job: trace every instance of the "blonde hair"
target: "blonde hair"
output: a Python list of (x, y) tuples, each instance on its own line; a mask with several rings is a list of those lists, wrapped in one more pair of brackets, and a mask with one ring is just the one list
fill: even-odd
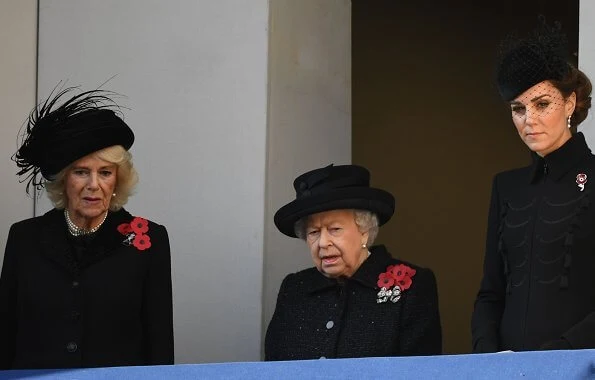
[[(360, 232), (363, 233), (368, 232), (368, 238), (366, 244), (369, 246), (373, 245), (379, 231), (379, 225), (378, 218), (375, 213), (367, 210), (352, 210), (354, 213), (354, 220)], [(303, 240), (306, 240), (306, 232), (307, 220), (309, 216), (306, 216), (299, 219), (294, 226), (294, 231), (297, 237)]]
[[(120, 145), (110, 146), (90, 154), (89, 156), (95, 157), (113, 164), (117, 165), (117, 179), (114, 191), (116, 195), (111, 198), (109, 207), (110, 211), (118, 211), (127, 203), (128, 199), (133, 193), (135, 185), (138, 183), (138, 174), (133, 166), (132, 159), (132, 155)], [(53, 181), (47, 181), (45, 185), (46, 193), (56, 209), (63, 209), (68, 205), (68, 200), (65, 188), (65, 179), (66, 173), (72, 168), (72, 164), (58, 172)]]

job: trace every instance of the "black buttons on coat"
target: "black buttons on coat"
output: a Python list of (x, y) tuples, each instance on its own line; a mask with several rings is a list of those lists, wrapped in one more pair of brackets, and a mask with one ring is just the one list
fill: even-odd
[[(77, 352), (78, 348), (78, 346), (76, 342), (72, 341), (67, 343), (65, 348), (68, 353), (73, 353)], [(76, 322), (80, 320), (81, 314), (80, 312), (76, 310), (72, 310), (67, 316), (74, 322)], [(71, 289), (75, 289), (79, 288), (80, 284), (78, 280), (73, 280), (71, 283)]]
[(74, 342), (70, 342), (66, 345), (66, 349), (69, 353), (73, 353), (77, 351), (78, 347), (76, 343)]

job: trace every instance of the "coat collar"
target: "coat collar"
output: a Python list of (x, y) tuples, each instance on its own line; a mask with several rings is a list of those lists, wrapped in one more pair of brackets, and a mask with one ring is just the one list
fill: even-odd
[[(73, 263), (73, 250), (72, 245), (69, 239), (68, 231), (64, 215), (62, 210), (53, 209), (45, 214), (41, 218), (41, 228), (40, 237), (42, 253), (49, 259), (70, 272), (75, 271)], [(96, 254), (94, 262), (106, 257), (113, 253), (115, 249), (122, 246), (123, 235), (118, 232), (117, 226), (122, 223), (130, 222), (133, 216), (123, 209), (116, 212), (109, 212), (107, 217), (104, 223), (95, 236), (93, 246)]]
[(542, 158), (535, 153), (532, 153), (533, 163), (529, 181), (533, 183), (543, 178), (544, 174), (544, 167), (547, 167), (547, 175), (551, 177), (554, 181), (558, 181), (569, 171), (576, 166), (587, 156), (591, 154), (591, 151), (587, 145), (584, 136), (580, 131), (571, 137), (563, 146)]
[[(351, 278), (346, 281), (354, 281), (358, 282), (364, 286), (374, 289), (378, 289), (377, 282), (379, 274), (385, 271), (387, 266), (391, 264), (394, 260), (390, 254), (386, 249), (384, 245), (370, 247), (370, 255), (361, 265)], [(327, 289), (337, 287), (343, 281), (326, 277), (314, 268), (310, 279), (306, 279), (306, 292), (313, 293)]]

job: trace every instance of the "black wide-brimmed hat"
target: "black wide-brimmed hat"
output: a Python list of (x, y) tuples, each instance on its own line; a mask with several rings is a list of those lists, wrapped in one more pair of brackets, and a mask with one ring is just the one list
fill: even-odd
[(274, 215), (274, 222), (279, 231), (290, 237), (297, 237), (294, 230), (295, 223), (303, 217), (325, 211), (341, 209), (355, 209), (371, 211), (378, 216), (379, 225), (383, 225), (392, 217), (395, 207), (395, 201), (393, 195), (386, 191), (370, 187), (370, 173), (366, 168), (355, 165), (342, 165), (336, 166), (332, 164), (326, 167), (313, 170), (298, 176), (293, 183), (296, 193), (296, 199), (280, 208)]
[(108, 91), (98, 90), (82, 92), (68, 99), (58, 106), (57, 104), (67, 94), (76, 89), (71, 87), (51, 95), (47, 100), (43, 102), (31, 112), (27, 125), (22, 137), (21, 145), (13, 158), (20, 170), (17, 175), (24, 178), (22, 182), (27, 181), (27, 193), (31, 184), (38, 188), (43, 187), (45, 180), (51, 180), (63, 169), (80, 158), (104, 148), (116, 145), (121, 145), (127, 150), (131, 147), (134, 141), (134, 133), (113, 108), (118, 108), (109, 96), (115, 94)]
[(522, 39), (512, 35), (503, 40), (499, 54), (496, 72), (496, 81), (501, 97), (506, 101), (510, 101), (538, 83), (548, 80), (561, 80), (569, 73), (570, 67), (567, 42), (566, 36), (562, 33), (560, 24), (556, 23), (551, 26), (547, 24), (544, 17), (540, 15), (538, 28), (526, 37)]

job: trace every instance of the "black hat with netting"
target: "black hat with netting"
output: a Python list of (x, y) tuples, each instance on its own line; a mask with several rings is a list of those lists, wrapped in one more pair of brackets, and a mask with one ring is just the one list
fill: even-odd
[(544, 17), (539, 17), (539, 27), (523, 39), (516, 36), (510, 36), (502, 42), (497, 64), (496, 77), (497, 86), (501, 96), (506, 101), (511, 101), (526, 90), (539, 83), (548, 80), (562, 80), (568, 73), (570, 69), (567, 40), (561, 29), (559, 22), (552, 25), (547, 24)]

